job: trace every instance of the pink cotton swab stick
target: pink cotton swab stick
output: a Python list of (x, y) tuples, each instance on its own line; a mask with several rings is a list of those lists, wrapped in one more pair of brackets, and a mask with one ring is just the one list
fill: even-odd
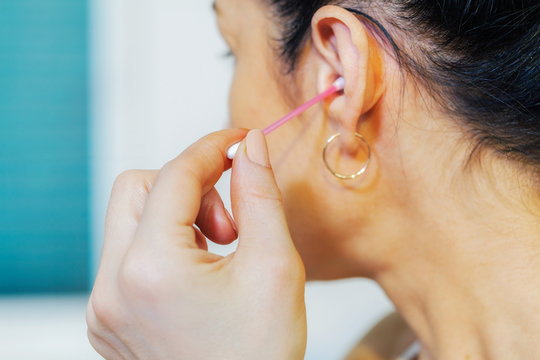
[[(330, 96), (344, 89), (345, 82), (344, 78), (340, 77), (332, 84), (332, 86), (322, 93), (313, 98), (280, 119), (275, 122), (264, 129), (262, 131), (264, 135), (267, 135), (274, 131), (291, 120), (300, 115), (308, 109), (314, 105), (325, 99)], [(232, 160), (234, 157), (239, 147), (240, 143), (236, 143), (229, 148), (227, 152), (227, 157)]]

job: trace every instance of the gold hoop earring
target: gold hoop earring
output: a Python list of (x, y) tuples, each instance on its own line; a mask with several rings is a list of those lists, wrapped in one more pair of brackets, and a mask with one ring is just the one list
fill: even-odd
[(371, 160), (371, 148), (369, 144), (365, 138), (359, 133), (355, 133), (355, 137), (359, 140), (364, 143), (367, 148), (367, 159), (361, 169), (354, 174), (348, 175), (341, 174), (334, 170), (330, 165), (327, 158), (327, 154), (329, 146), (342, 134), (336, 133), (328, 139), (323, 150), (323, 160), (326, 167), (330, 172), (334, 176), (342, 180), (353, 180), (361, 176), (366, 172), (369, 167)]

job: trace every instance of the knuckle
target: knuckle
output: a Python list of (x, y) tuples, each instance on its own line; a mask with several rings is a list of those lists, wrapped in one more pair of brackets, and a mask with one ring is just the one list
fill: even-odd
[(280, 257), (276, 257), (269, 262), (267, 269), (276, 279), (283, 279), (287, 278), (290, 274), (290, 270), (292, 270), (293, 266), (285, 259)]
[(205, 139), (208, 140), (202, 144), (205, 145), (205, 149), (208, 154), (210, 154), (215, 157), (224, 156), (224, 151), (225, 150), (220, 147), (220, 143), (217, 138), (220, 134), (218, 133), (212, 133)]
[(196, 144), (200, 146), (205, 150), (211, 153), (215, 156), (217, 155), (221, 155), (225, 156), (224, 149), (222, 149), (223, 143), (224, 143), (224, 139), (228, 139), (230, 135), (226, 134), (229, 131), (216, 131), (209, 134), (201, 138)]
[(113, 193), (124, 192), (134, 192), (140, 190), (150, 191), (151, 184), (147, 181), (147, 172), (140, 170), (126, 170), (117, 176), (114, 182), (113, 187)]
[(268, 263), (267, 269), (267, 273), (272, 277), (278, 286), (282, 286), (285, 284), (292, 284), (301, 283), (305, 282), (305, 271), (302, 265), (298, 261), (297, 259), (285, 256), (276, 256), (271, 259)]
[(268, 168), (261, 168), (254, 174), (248, 178), (244, 177), (236, 178), (234, 185), (238, 190), (241, 189), (242, 193), (247, 195), (250, 198), (272, 201), (270, 202), (282, 203), (282, 194), (277, 185), (272, 170)]
[(137, 170), (125, 170), (116, 177), (113, 188), (123, 188), (130, 187), (134, 184), (136, 184), (140, 181), (141, 175), (139, 171)]
[(92, 299), (91, 297), (87, 304), (86, 311), (86, 323), (89, 331), (97, 332), (95, 331), (97, 331), (99, 327), (98, 323), (93, 304), (92, 303)]
[(119, 285), (124, 294), (131, 301), (141, 302), (145, 304), (155, 304), (167, 287), (166, 275), (155, 261), (133, 256), (127, 256), (124, 261), (120, 269), (119, 276)]
[(283, 301), (284, 295), (286, 299), (292, 295), (302, 294), (305, 287), (305, 273), (301, 267), (285, 259), (279, 259), (272, 255), (271, 258), (266, 257), (265, 262), (262, 268), (260, 262), (257, 266), (261, 269), (250, 274), (246, 277), (243, 273), (242, 278), (250, 289), (258, 289), (271, 303), (275, 301)]
[(295, 282), (300, 281), (305, 278), (305, 272), (301, 263), (295, 257), (279, 252), (274, 254), (267, 254), (265, 260), (265, 265), (262, 269), (264, 278), (277, 286), (281, 286), (285, 283)]
[(267, 184), (263, 184), (255, 182), (244, 190), (243, 190), (249, 198), (257, 199), (258, 200), (262, 200), (271, 204), (273, 203), (277, 206), (282, 206), (282, 195), (280, 191), (274, 187)]
[(179, 157), (168, 162), (162, 167), (160, 171), (159, 176), (163, 178), (177, 178), (192, 179), (197, 182), (201, 182), (201, 177), (199, 173), (193, 165), (193, 164), (190, 160), (183, 157)]
[(109, 329), (116, 329), (121, 324), (120, 313), (116, 311), (117, 305), (114, 298), (98, 291), (94, 291), (89, 301), (87, 308), (86, 319), (89, 330), (90, 330), (97, 334), (104, 328)]
[[(223, 158), (225, 156), (224, 151), (220, 146), (219, 141), (217, 140), (215, 135), (211, 134), (204, 137), (195, 143), (187, 149), (177, 159), (183, 159), (186, 157), (197, 156), (195, 157), (199, 158), (204, 161), (214, 161), (217, 159)], [(176, 159), (171, 162), (174, 163)]]
[(162, 167), (160, 171), (160, 173), (168, 173), (174, 171), (176, 171), (178, 164), (178, 158), (176, 158), (166, 162)]
[(283, 204), (281, 196), (278, 194), (273, 194), (269, 192), (266, 193), (261, 191), (251, 190), (247, 190), (248, 200), (254, 202), (255, 204), (264, 203), (264, 206), (266, 209), (271, 211), (276, 210), (283, 208)]

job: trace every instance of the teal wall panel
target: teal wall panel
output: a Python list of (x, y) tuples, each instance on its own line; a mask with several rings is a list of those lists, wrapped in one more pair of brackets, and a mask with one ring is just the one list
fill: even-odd
[(88, 210), (87, 41), (87, 4), (85, 0), (0, 0), (0, 293), (29, 293), (80, 291), (87, 288), (89, 263)]

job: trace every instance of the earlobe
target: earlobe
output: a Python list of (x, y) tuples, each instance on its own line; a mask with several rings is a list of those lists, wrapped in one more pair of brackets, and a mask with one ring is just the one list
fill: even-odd
[(329, 5), (321, 8), (316, 12), (312, 20), (312, 40), (318, 59), (318, 79), (320, 90), (328, 86), (335, 78), (340, 76), (344, 77), (346, 83), (343, 95), (334, 99), (329, 108), (331, 117), (338, 122), (337, 126), (342, 134), (342, 141), (348, 149), (347, 143), (355, 143), (354, 135), (361, 117), (369, 111), (378, 101), (382, 95), (384, 83), (382, 74), (384, 66), (378, 43), (363, 22), (350, 12), (338, 6)]

